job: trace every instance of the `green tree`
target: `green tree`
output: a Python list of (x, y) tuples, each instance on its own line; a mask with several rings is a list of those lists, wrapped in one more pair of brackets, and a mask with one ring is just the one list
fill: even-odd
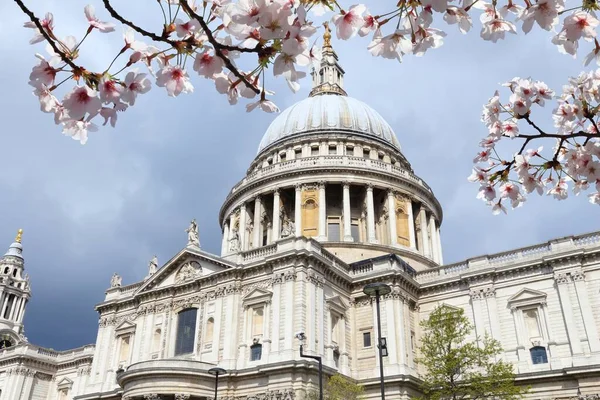
[[(359, 400), (363, 399), (364, 387), (353, 382), (342, 375), (337, 374), (330, 377), (326, 383), (324, 389), (324, 400)], [(319, 395), (318, 390), (309, 392), (307, 396), (307, 400), (319, 400)]]
[(467, 341), (467, 336), (472, 332), (473, 327), (462, 309), (454, 309), (447, 306), (439, 306), (432, 312), (427, 320), (420, 322), (424, 332), (419, 349), (420, 357), (416, 360), (426, 368), (426, 374), (421, 377), (423, 381), (421, 385), (424, 399), (431, 400), (491, 399), (514, 400), (522, 398), (528, 389), (515, 384), (512, 364), (499, 360), (502, 349), (500, 343), (487, 335), (483, 339), (479, 338), (472, 342)]

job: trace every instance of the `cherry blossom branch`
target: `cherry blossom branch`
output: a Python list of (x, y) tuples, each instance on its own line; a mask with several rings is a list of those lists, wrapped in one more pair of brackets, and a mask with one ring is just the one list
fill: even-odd
[[(237, 48), (231, 49), (230, 46), (225, 46), (221, 44), (216, 40), (207, 24), (201, 16), (194, 12), (187, 2), (187, 0), (180, 0), (179, 4), (183, 7), (184, 11), (191, 17), (195, 18), (200, 24), (209, 41), (215, 50), (215, 54), (222, 59), (226, 67), (230, 71), (248, 87), (257, 94), (261, 93), (260, 89), (248, 81), (246, 77), (242, 75), (227, 56), (223, 53), (222, 49), (238, 51)], [(258, 43), (253, 51), (259, 52), (260, 48), (260, 43)]]
[(30, 19), (34, 23), (38, 29), (40, 33), (53, 49), (55, 53), (59, 55), (62, 60), (73, 69), (73, 72), (76, 76), (86, 69), (77, 65), (57, 46), (54, 39), (50, 37), (40, 22), (38, 17), (30, 10), (27, 7), (21, 0), (14, 0), (21, 9)]

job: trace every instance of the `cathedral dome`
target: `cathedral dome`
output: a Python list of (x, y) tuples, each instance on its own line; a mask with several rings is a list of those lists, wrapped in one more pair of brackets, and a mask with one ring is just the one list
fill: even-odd
[(400, 150), (400, 145), (392, 128), (379, 113), (366, 104), (353, 98), (341, 95), (326, 93), (309, 97), (293, 105), (282, 112), (271, 124), (264, 135), (259, 145), (258, 152), (281, 140), (288, 139), (292, 136), (298, 136), (313, 133), (323, 133), (329, 131), (341, 133), (347, 132), (355, 135), (373, 137), (385, 142)]

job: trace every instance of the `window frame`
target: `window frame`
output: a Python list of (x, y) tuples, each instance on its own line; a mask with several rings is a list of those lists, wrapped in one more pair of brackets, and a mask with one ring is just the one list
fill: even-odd
[[(368, 331), (364, 331), (362, 332), (363, 336), (363, 349), (368, 349), (373, 347), (372, 333), (369, 329)], [(366, 339), (368, 336), (368, 346), (366, 343)]]
[[(529, 350), (531, 361), (533, 365), (539, 365), (548, 364), (548, 351), (546, 347), (544, 346), (534, 346), (529, 349)], [(542, 359), (538, 362), (535, 361), (539, 359)], [(534, 351), (538, 353), (534, 355)], [(541, 353), (541, 350), (543, 350), (543, 353)]]
[[(262, 347), (263, 347), (261, 343), (257, 341), (255, 341), (250, 347), (250, 362), (254, 362), (261, 361), (262, 357)], [(258, 357), (256, 359), (256, 355), (257, 353)], [(256, 352), (255, 349), (259, 349)]]
[[(175, 357), (191, 355), (195, 354), (196, 350), (196, 334), (198, 327), (198, 319), (199, 309), (196, 307), (189, 307), (179, 310), (177, 313), (177, 322), (175, 332), (174, 349), (173, 354)], [(182, 318), (182, 314), (190, 311), (194, 311), (194, 318), (193, 323), (188, 325), (193, 325), (192, 329), (191, 338), (191, 351), (185, 351), (188, 347), (180, 350), (179, 348), (183, 347), (183, 343), (180, 347), (180, 334), (181, 324), (180, 319)]]

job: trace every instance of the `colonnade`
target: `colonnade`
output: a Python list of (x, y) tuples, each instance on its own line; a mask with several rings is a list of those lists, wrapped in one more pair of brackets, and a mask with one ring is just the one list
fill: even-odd
[[(294, 188), (279, 188), (268, 193), (264, 193), (241, 203), (223, 222), (222, 255), (230, 254), (248, 250), (270, 244), (289, 236), (308, 236), (320, 241), (358, 242), (411, 248), (440, 264), (442, 259), (439, 224), (434, 215), (421, 204), (390, 189), (376, 187), (371, 184), (351, 184), (347, 182), (317, 182), (310, 184), (296, 184)], [(341, 230), (339, 237), (331, 238), (328, 229), (328, 218), (335, 218), (328, 214), (328, 188), (335, 186), (338, 191), (341, 184), (341, 202), (330, 206), (341, 206), (340, 224)], [(355, 195), (358, 190), (363, 197), (351, 204), (351, 188)], [(313, 225), (312, 216), (316, 217), (316, 224)], [(317, 208), (314, 212), (311, 207)]]

